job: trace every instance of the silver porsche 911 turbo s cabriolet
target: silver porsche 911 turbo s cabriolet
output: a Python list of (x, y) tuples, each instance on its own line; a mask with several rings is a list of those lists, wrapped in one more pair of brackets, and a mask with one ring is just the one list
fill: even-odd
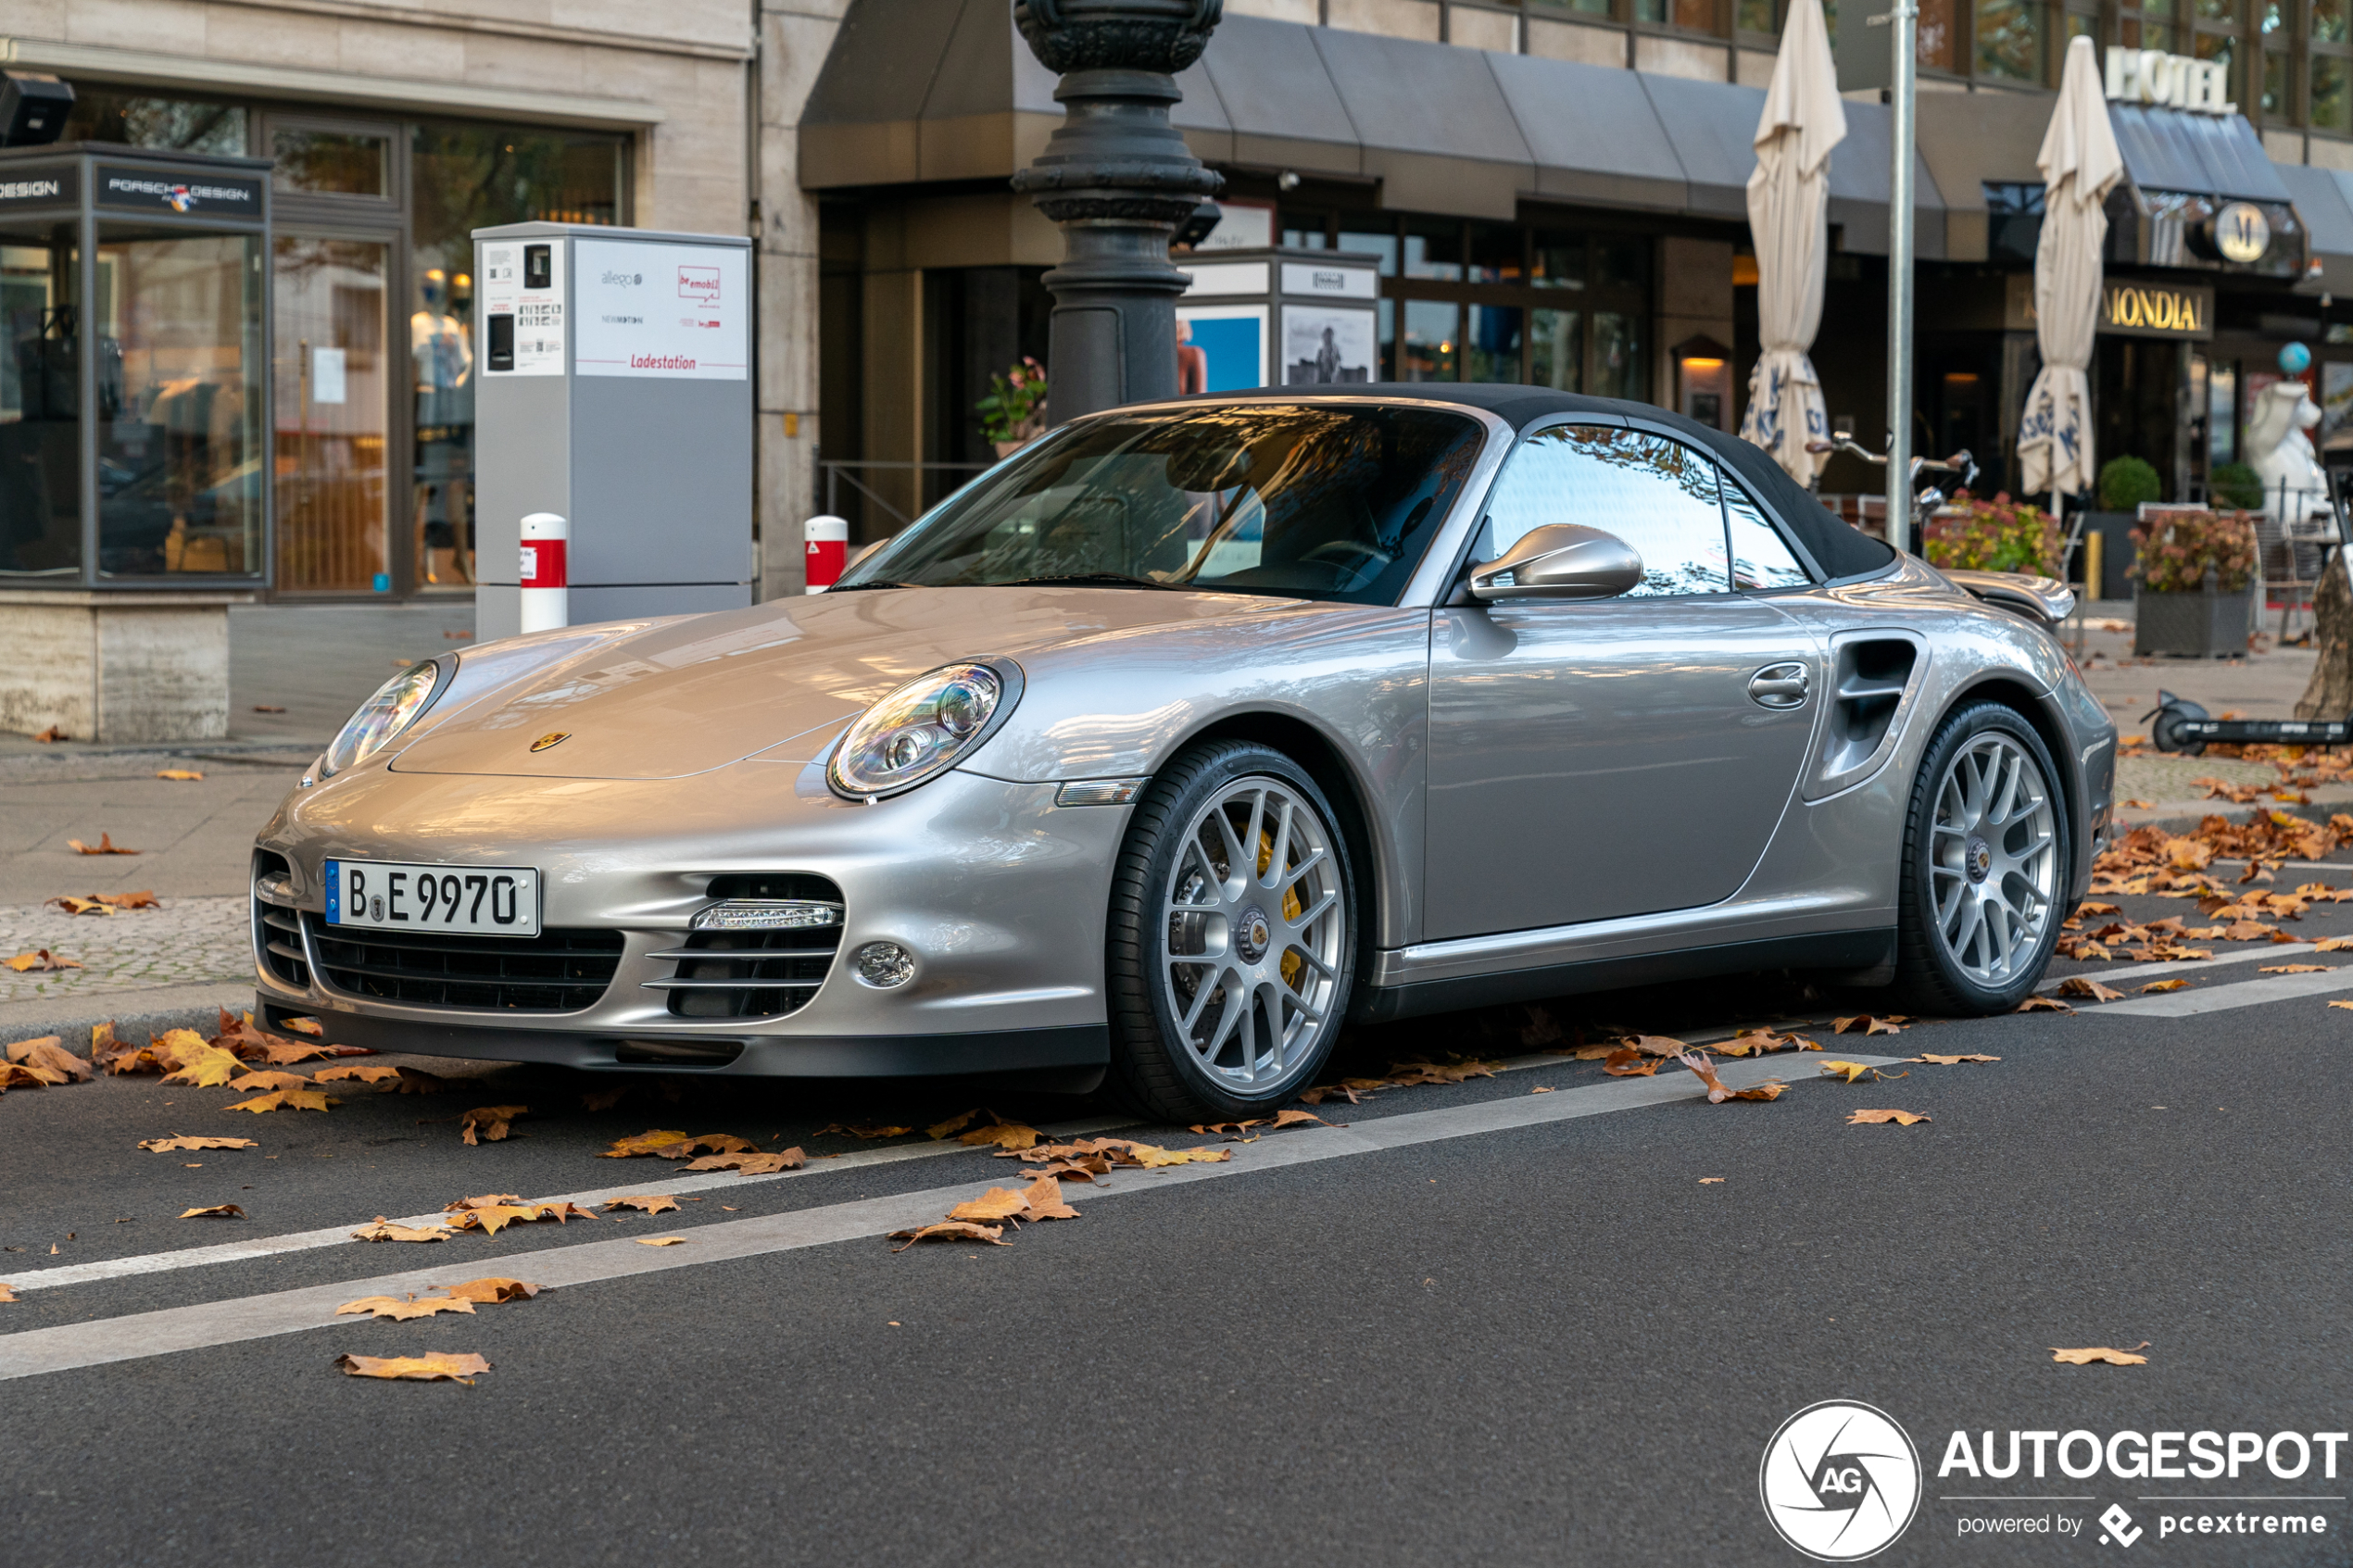
[(1973, 1014), (2014, 1008), (2038, 981), (2108, 822), (2116, 734), (2050, 629), (2070, 604), (2057, 583), (1937, 571), (1838, 522), (1755, 447), (1648, 407), (1522, 388), (1367, 387), (1335, 395), (1271, 392), (1127, 408), (1072, 421), (991, 470), (858, 563), (831, 592), (731, 612), (573, 628), (485, 645), (405, 671), (360, 709), (257, 840), (253, 922), (263, 1016), (322, 1015), (334, 1039), (410, 1051), (571, 1065), (800, 1076), (1001, 1073), (1078, 1090), (1104, 1080), (1136, 1110), (1176, 1119), (1235, 1116), (1286, 1100), (1317, 1071), (1343, 1023), (1718, 972), (1794, 968), (1901, 990), (1906, 1009)]

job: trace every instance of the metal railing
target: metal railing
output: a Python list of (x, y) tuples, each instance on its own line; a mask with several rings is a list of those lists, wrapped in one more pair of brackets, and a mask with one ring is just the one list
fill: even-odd
[[(895, 519), (898, 526), (904, 526), (914, 519), (858, 477), (856, 470), (914, 471), (920, 495), (921, 475), (928, 471), (981, 472), (994, 465), (986, 462), (904, 461), (821, 458), (816, 465), (819, 483), (819, 504), (825, 515), (839, 516), (840, 484), (846, 481), (860, 495)], [(918, 499), (915, 504), (918, 513), (925, 508), (925, 503)]]

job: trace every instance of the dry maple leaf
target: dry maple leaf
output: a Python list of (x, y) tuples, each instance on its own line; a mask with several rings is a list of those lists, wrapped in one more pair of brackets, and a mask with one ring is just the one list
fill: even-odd
[(1786, 1086), (1777, 1081), (1737, 1091), (1730, 1088), (1723, 1083), (1705, 1056), (1686, 1052), (1678, 1054), (1676, 1060), (1701, 1079), (1707, 1088), (1707, 1098), (1711, 1104), (1719, 1104), (1735, 1099), (1769, 1101), (1777, 1098)]
[(80, 961), (57, 957), (49, 949), (42, 948), (19, 953), (3, 961), (6, 967), (18, 972), (54, 972), (84, 967)]
[(1899, 1110), (1859, 1110), (1851, 1113), (1848, 1124), (1865, 1124), (1892, 1123), (1907, 1126), (1919, 1123), (1931, 1122), (1932, 1118), (1923, 1113), (1915, 1113)]
[(2327, 1003), (2328, 1008), (2353, 1010), (2353, 1002), (2339, 1000), (2333, 1000)]
[(1331, 1126), (1325, 1120), (1307, 1111), (1293, 1109), (1287, 1109), (1277, 1112), (1271, 1126), (1276, 1130), (1302, 1125)]
[(473, 1314), (472, 1301), (449, 1296), (403, 1298), (379, 1295), (345, 1303), (336, 1309), (336, 1315), (369, 1313), (375, 1317), (401, 1321), (432, 1316), (444, 1311), (454, 1311)]
[(313, 1082), (321, 1083), (353, 1080), (371, 1084), (396, 1082), (400, 1070), (390, 1065), (370, 1064), (339, 1066), (321, 1070), (314, 1075)]
[(1077, 1219), (1081, 1213), (1063, 1200), (1058, 1182), (1051, 1176), (1039, 1175), (1022, 1194), (1026, 1207), (1022, 1218), (1034, 1222)]
[(276, 1066), (288, 1066), (307, 1060), (330, 1058), (355, 1053), (359, 1047), (343, 1047), (319, 1044), (304, 1044), (289, 1041), (269, 1043), (262, 1047), (263, 1059)]
[(301, 1074), (283, 1072), (249, 1072), (231, 1081), (227, 1086), (240, 1092), (266, 1092), (273, 1090), (307, 1089), (313, 1087), (313, 1080)]
[(1000, 1121), (962, 1134), (957, 1140), (963, 1144), (975, 1147), (995, 1147), (1001, 1149), (1021, 1150), (1035, 1147), (1041, 1135), (1034, 1128), (1023, 1123)]
[(49, 1070), (13, 1063), (0, 1063), (0, 1093), (13, 1087), (44, 1087), (66, 1082), (64, 1075)]
[(1237, 1136), (1251, 1128), (1266, 1124), (1263, 1119), (1253, 1119), (1238, 1122), (1190, 1124), (1189, 1130), (1196, 1135), (1232, 1135)]
[(0, 1303), (12, 1303), (18, 1300), (10, 1286), (5, 1283), (0, 1283)]
[(1860, 1033), (1869, 1035), (1898, 1033), (1908, 1019), (1903, 1015), (1878, 1016), (1863, 1014), (1835, 1019), (1833, 1027), (1836, 1034)]
[(2321, 952), (2353, 950), (2353, 936), (2325, 938), (2314, 945), (2315, 950)]
[(1724, 1183), (1726, 1178), (1718, 1177), (1698, 1178), (1699, 1185), (1716, 1185)]
[(156, 1152), (196, 1151), (258, 1148), (255, 1140), (229, 1137), (173, 1136), (166, 1138), (146, 1140), (138, 1143), (140, 1148)]
[[(150, 889), (119, 894), (101, 893), (91, 896), (97, 903), (117, 909), (134, 909), (161, 907), (159, 901)], [(135, 851), (120, 851), (126, 853), (138, 853)]]
[(962, 1113), (928, 1126), (925, 1130), (927, 1136), (935, 1140), (941, 1140), (963, 1130), (981, 1115), (988, 1114), (994, 1120), (994, 1113), (975, 1109)]
[(233, 1079), (245, 1069), (234, 1054), (196, 1041), (192, 1031), (172, 1031), (172, 1035), (188, 1034), (191, 1043), (171, 1047), (178, 1068), (162, 1079), (165, 1084), (183, 1084), (198, 1086), (230, 1086)]
[(88, 897), (61, 896), (46, 900), (47, 905), (56, 906), (70, 915), (109, 917), (116, 913), (115, 909), (99, 898)]
[(233, 1104), (224, 1109), (235, 1110), (245, 1110), (258, 1114), (283, 1110), (306, 1110), (325, 1112), (332, 1106), (342, 1103), (340, 1098), (314, 1091), (281, 1090)]
[(609, 1200), (602, 1207), (609, 1210), (619, 1208), (625, 1208), (651, 1215), (677, 1210), (679, 1206), (673, 1198), (664, 1195), (632, 1195)]
[(2091, 902), (2087, 901), (2078, 906), (2077, 912), (2078, 916), (2088, 915), (2103, 915), (2119, 913), (2119, 907), (2113, 904)]
[(1232, 1151), (1228, 1149), (1196, 1148), (1180, 1150), (1173, 1150), (1139, 1143), (1131, 1143), (1127, 1150), (1135, 1164), (1146, 1169), (1155, 1169), (1189, 1163), (1228, 1162), (1232, 1158)]
[(53, 724), (34, 734), (31, 737), (37, 744), (53, 744), (69, 740), (70, 736), (58, 726)]
[(842, 1134), (863, 1140), (872, 1141), (908, 1135), (915, 1129), (909, 1126), (875, 1124), (862, 1125), (834, 1123), (817, 1130), (815, 1136)]
[(1872, 1074), (1874, 1078), (1878, 1076), (1870, 1067), (1865, 1064), (1835, 1060), (1823, 1061), (1819, 1065), (1819, 1074), (1830, 1076), (1843, 1076), (1847, 1083), (1852, 1084), (1858, 1081), (1866, 1074)]
[[(1390, 1066), (1389, 1082), (1400, 1086), (1458, 1085), (1473, 1077), (1494, 1077), (1501, 1068), (1502, 1063), (1473, 1059), (1453, 1058), (1444, 1064), (1435, 1064), (1419, 1058), (1410, 1058)], [(1384, 1086), (1378, 1081), (1373, 1081), (1369, 1086)], [(1661, 1055), (1672, 1053), (1654, 1052)]]
[(323, 1026), (318, 1019), (305, 1016), (281, 1020), (281, 1026), (296, 1033), (316, 1037), (323, 1037)]
[(239, 1205), (232, 1203), (205, 1207), (192, 1208), (183, 1211), (179, 1217), (182, 1219), (202, 1217), (210, 1218), (245, 1218), (245, 1212)]
[(1010, 1245), (1001, 1239), (1002, 1227), (961, 1221), (946, 1221), (913, 1229), (890, 1233), (890, 1239), (901, 1241), (902, 1245), (891, 1250), (901, 1253), (920, 1242), (971, 1240), (1001, 1246)]
[(63, 1047), (59, 1036), (49, 1035), (9, 1044), (4, 1054), (8, 1062), (61, 1073), (70, 1082), (89, 1082), (94, 1077), (94, 1063), (74, 1055)]
[(410, 1227), (395, 1223), (379, 1215), (372, 1223), (352, 1233), (353, 1239), (365, 1241), (435, 1242), (445, 1239), (452, 1233), (441, 1226)]
[(2072, 976), (2062, 982), (2057, 988), (2060, 995), (2086, 997), (2099, 1001), (2116, 1000), (2123, 995), (2121, 991), (2103, 985), (2086, 976)]
[(681, 1131), (651, 1130), (645, 1133), (617, 1140), (598, 1157), (605, 1158), (628, 1158), (652, 1154), (668, 1147), (686, 1142), (689, 1136)]
[(86, 856), (106, 855), (137, 855), (141, 851), (113, 845), (108, 834), (103, 833), (97, 846), (90, 846), (78, 839), (69, 839), (68, 844), (79, 853)]
[(1999, 1057), (1979, 1054), (1964, 1054), (1944, 1055), (1930, 1053), (1924, 1054), (1905, 1060), (1928, 1064), (1949, 1065), (1967, 1063), (1993, 1063), (2002, 1060)]
[(803, 1168), (808, 1161), (805, 1153), (799, 1146), (777, 1153), (726, 1153), (706, 1156), (691, 1161), (686, 1168), (690, 1171), (715, 1170), (734, 1170), (744, 1175), (768, 1174)]
[(2168, 993), (2190, 988), (2193, 983), (2185, 979), (2173, 978), (2146, 984), (2139, 987), (2140, 993)]
[(1616, 1076), (1637, 1075), (1655, 1075), (1661, 1064), (1657, 1059), (1645, 1059), (1640, 1051), (1629, 1046), (1612, 1052), (1604, 1061), (1604, 1073)]
[(666, 1247), (685, 1244), (686, 1237), (678, 1236), (666, 1236), (652, 1238), (635, 1238), (638, 1244), (655, 1247)]
[(201, 781), (205, 776), (201, 771), (179, 769), (165, 769), (157, 771), (155, 776), (159, 779), (175, 782), (187, 782)]
[(2259, 966), (2259, 972), (2268, 974), (2286, 974), (2327, 972), (2333, 967), (2314, 964), (2289, 964), (2275, 966)]
[(482, 1141), (501, 1141), (508, 1137), (512, 1121), (528, 1113), (529, 1107), (519, 1104), (475, 1108), (460, 1114), (462, 1142), (473, 1147)]
[(517, 1193), (478, 1195), (459, 1198), (445, 1205), (445, 1211), (454, 1213), (470, 1210), (517, 1204), (522, 1201)]
[(447, 1380), (471, 1386), (475, 1377), (492, 1369), (491, 1364), (478, 1353), (436, 1353), (415, 1357), (380, 1358), (348, 1354), (338, 1357), (334, 1364), (348, 1375), (385, 1379), (409, 1380)]
[(463, 1301), (479, 1304), (497, 1304), (534, 1298), (543, 1289), (541, 1286), (511, 1278), (490, 1276), (453, 1286), (434, 1287), (446, 1290), (449, 1297)]
[(2045, 1011), (2070, 1013), (2074, 1010), (2070, 1005), (2052, 997), (2036, 995), (2026, 997), (2014, 1011), (2020, 1013)]
[(2055, 1363), (2083, 1365), (2097, 1362), (2123, 1366), (2146, 1364), (2148, 1358), (2133, 1352), (2147, 1347), (2150, 1342), (2145, 1341), (2132, 1350), (2121, 1350), (2107, 1347), (2070, 1348), (2052, 1348)]
[(1111, 1161), (1104, 1156), (1096, 1155), (1078, 1160), (1055, 1160), (1040, 1168), (1038, 1174), (1063, 1180), (1092, 1183), (1100, 1176), (1107, 1174), (1111, 1167)]
[(1010, 1188), (992, 1186), (980, 1198), (957, 1204), (948, 1213), (950, 1221), (966, 1221), (981, 1223), (1004, 1221), (1021, 1216), (1028, 1206), (1024, 1195)]

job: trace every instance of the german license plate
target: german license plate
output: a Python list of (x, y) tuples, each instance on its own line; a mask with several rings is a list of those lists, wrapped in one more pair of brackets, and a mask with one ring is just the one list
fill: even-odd
[(522, 937), (536, 936), (540, 928), (539, 882), (535, 868), (459, 866), (330, 859), (326, 863), (326, 922), (332, 926)]

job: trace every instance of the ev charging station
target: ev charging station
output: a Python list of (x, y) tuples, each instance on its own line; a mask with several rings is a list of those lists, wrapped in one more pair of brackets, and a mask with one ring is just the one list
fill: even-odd
[[(754, 419), (750, 345), (752, 267), (749, 239), (533, 221), (475, 230), (477, 637), (484, 641), (542, 627), (538, 591), (529, 629), (522, 606), (525, 575), (543, 588), (547, 561), (560, 560), (570, 623), (745, 608), (751, 603)], [(533, 540), (560, 539), (560, 555), (525, 540), (527, 519)]]

